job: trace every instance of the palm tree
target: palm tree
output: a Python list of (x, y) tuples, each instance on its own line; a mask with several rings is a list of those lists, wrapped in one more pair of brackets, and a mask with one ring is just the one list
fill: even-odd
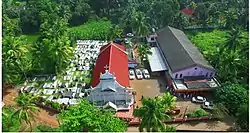
[(159, 96), (155, 98), (158, 100), (165, 110), (172, 109), (176, 106), (176, 102), (177, 98), (174, 96), (172, 96), (169, 92), (165, 92), (163, 96)]
[(70, 42), (68, 41), (68, 37), (65, 36), (60, 39), (56, 41), (58, 42), (56, 42), (52, 43), (52, 44), (49, 51), (50, 51), (51, 55), (54, 60), (56, 64), (55, 65), (55, 72), (58, 74), (67, 67), (65, 67), (65, 64), (67, 64), (73, 55), (73, 49), (74, 48), (70, 47)]
[(232, 28), (232, 29), (229, 33), (228, 31), (228, 35), (227, 39), (228, 38), (226, 42), (225, 48), (228, 48), (230, 51), (235, 52), (238, 46), (239, 44), (240, 46), (240, 40), (242, 37), (241, 27), (235, 27), (237, 28)]
[(132, 28), (136, 34), (137, 35), (141, 37), (146, 36), (149, 32), (148, 27), (146, 23), (146, 17), (144, 13), (142, 12), (138, 12), (134, 11), (133, 13), (132, 11), (132, 15), (131, 26)]
[(148, 55), (151, 55), (152, 53), (150, 50), (150, 46), (146, 44), (140, 44), (139, 46), (138, 44), (137, 51), (139, 56), (142, 62), (143, 61), (147, 61), (148, 59)]
[(16, 111), (13, 115), (13, 117), (17, 117), (20, 122), (24, 121), (23, 120), (28, 124), (30, 125), (31, 131), (32, 131), (31, 119), (32, 120), (34, 120), (34, 116), (39, 110), (40, 109), (36, 106), (35, 102), (38, 98), (38, 96), (36, 96), (34, 97), (28, 94), (22, 94), (24, 93), (20, 94), (17, 98), (15, 98), (16, 105), (15, 106), (17, 110)]
[(159, 100), (148, 98), (143, 98), (142, 100), (142, 104), (143, 106), (139, 108), (135, 109), (134, 114), (134, 116), (139, 117), (140, 117), (141, 121), (139, 128), (140, 132), (141, 132), (145, 127), (147, 132), (156, 131), (154, 132), (161, 131), (165, 131), (166, 127), (166, 126), (163, 122), (163, 120), (170, 119), (170, 117), (169, 116), (165, 114), (165, 110), (162, 105), (157, 101)]

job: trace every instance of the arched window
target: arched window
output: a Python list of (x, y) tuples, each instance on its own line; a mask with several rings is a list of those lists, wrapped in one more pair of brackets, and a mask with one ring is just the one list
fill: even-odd
[(178, 75), (177, 73), (175, 76), (176, 80), (178, 76)]
[(180, 78), (182, 78), (182, 74), (180, 74)]
[(194, 69), (197, 70), (197, 68)]
[(208, 71), (206, 74), (206, 77), (208, 77)]

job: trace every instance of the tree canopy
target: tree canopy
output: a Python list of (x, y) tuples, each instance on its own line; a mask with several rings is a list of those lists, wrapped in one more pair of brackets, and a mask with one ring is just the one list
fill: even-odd
[(122, 132), (126, 131), (127, 127), (127, 124), (118, 118), (114, 116), (111, 112), (107, 111), (102, 111), (93, 105), (89, 103), (86, 99), (82, 100), (81, 100), (79, 104), (74, 106), (71, 106), (66, 110), (59, 114), (60, 124), (61, 129), (64, 131), (69, 131), (80, 132), (84, 131), (95, 132)]

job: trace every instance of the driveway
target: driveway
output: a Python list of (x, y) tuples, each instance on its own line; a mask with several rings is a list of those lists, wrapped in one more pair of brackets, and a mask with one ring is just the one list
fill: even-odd
[(164, 81), (164, 80), (160, 78), (156, 78), (152, 79), (144, 79), (140, 80), (134, 79), (135, 80), (130, 80), (130, 84), (132, 88), (136, 91), (136, 105), (140, 106), (141, 105), (141, 101), (140, 101), (142, 96), (150, 98), (153, 98), (157, 96), (158, 95), (162, 95), (164, 92), (164, 87), (159, 87), (160, 82), (162, 85)]

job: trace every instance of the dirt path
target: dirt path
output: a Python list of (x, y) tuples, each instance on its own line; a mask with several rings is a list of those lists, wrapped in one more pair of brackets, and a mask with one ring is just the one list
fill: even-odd
[[(42, 123), (47, 124), (53, 127), (58, 127), (59, 125), (58, 121), (56, 117), (56, 114), (50, 111), (40, 108), (39, 111), (35, 117), (35, 121), (31, 123), (33, 124), (31, 125), (36, 125), (38, 123)], [(15, 104), (14, 100), (17, 96), (18, 94), (17, 90), (13, 89), (6, 89), (5, 91), (4, 89), (3, 96), (3, 101), (5, 105), (6, 106), (10, 106)]]
[[(181, 124), (168, 124), (168, 125), (177, 127), (176, 128), (176, 130), (188, 130), (205, 131), (229, 131), (231, 127), (232, 122), (228, 123), (220, 121), (199, 121), (197, 122), (188, 122)], [(128, 132), (139, 132), (138, 127), (128, 127), (127, 133)]]

